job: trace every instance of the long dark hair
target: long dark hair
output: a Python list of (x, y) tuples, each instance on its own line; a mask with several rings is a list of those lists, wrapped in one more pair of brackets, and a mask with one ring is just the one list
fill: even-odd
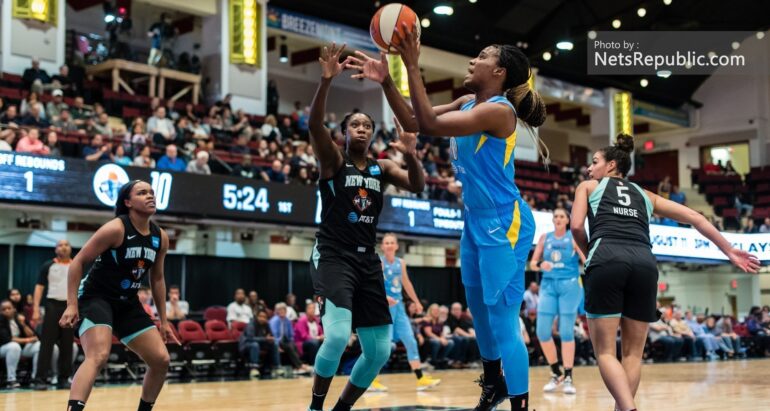
[(117, 200), (115, 206), (115, 213), (116, 217), (129, 214), (129, 209), (125, 203), (125, 201), (130, 199), (130, 195), (133, 187), (137, 184), (145, 181), (136, 179), (122, 186), (119, 191)]
[(630, 170), (632, 162), (631, 159), (631, 153), (634, 148), (634, 141), (632, 136), (627, 134), (622, 133), (617, 136), (615, 144), (604, 148), (600, 150), (603, 154), (606, 162), (615, 161), (617, 165), (618, 172), (625, 178)]

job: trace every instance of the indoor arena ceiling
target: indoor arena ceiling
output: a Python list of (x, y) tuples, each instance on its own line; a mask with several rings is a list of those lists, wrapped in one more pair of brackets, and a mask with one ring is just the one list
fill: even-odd
[[(664, 105), (676, 107), (691, 101), (692, 96), (707, 76), (678, 76), (665, 79), (652, 77), (646, 89), (640, 86), (641, 76), (586, 76), (586, 33), (590, 30), (612, 30), (612, 20), (621, 19), (621, 30), (719, 31), (757, 31), (770, 29), (770, 0), (738, 0), (732, 1), (710, 0), (549, 0), (466, 0), (400, 0), (413, 8), (418, 15), (430, 18), (430, 27), (422, 29), (422, 43), (428, 46), (471, 56), (490, 43), (527, 43), (526, 52), (541, 74), (593, 87), (618, 87), (632, 91), (638, 98)], [(370, 0), (271, 0), (270, 5), (280, 7), (367, 30), (371, 17), (379, 5), (391, 2)], [(549, 61), (543, 61), (543, 51), (555, 51), (555, 43), (569, 36), (574, 43), (574, 50), (567, 52), (561, 51)], [(449, 4), (455, 9), (452, 16), (439, 16), (432, 11), (438, 3)], [(640, 6), (647, 12), (642, 18), (638, 15)], [(727, 41), (724, 52), (729, 54), (731, 45)]]

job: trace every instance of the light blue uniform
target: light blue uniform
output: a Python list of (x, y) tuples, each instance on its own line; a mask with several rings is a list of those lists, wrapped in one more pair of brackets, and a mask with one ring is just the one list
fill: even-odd
[(559, 315), (559, 334), (562, 342), (570, 342), (574, 340), (573, 326), (582, 300), (583, 292), (579, 279), (579, 255), (575, 249), (571, 232), (567, 231), (565, 235), (558, 239), (554, 232), (546, 234), (543, 251), (543, 260), (551, 263), (554, 267), (549, 271), (542, 271), (542, 279), (539, 297), (537, 327), (538, 339), (542, 342), (551, 341), (551, 327), (555, 316)]
[(402, 260), (396, 257), (392, 263), (389, 263), (385, 257), (381, 257), (383, 267), (383, 271), (386, 295), (396, 300), (397, 304), (389, 307), (393, 323), (393, 329), (392, 341), (402, 341), (407, 351), (407, 357), (409, 361), (420, 360), (417, 344), (412, 328), (403, 303), (402, 286)]
[[(519, 328), (518, 312), (524, 294), (524, 273), (535, 230), (535, 222), (531, 211), (514, 183), (514, 152), (517, 135), (515, 131), (510, 136), (496, 137), (484, 132), (452, 138), (450, 147), (455, 174), (462, 184), (465, 209), (465, 226), (461, 240), (461, 272), (468, 302), (472, 312), (480, 351), (483, 358), (489, 360), (502, 359), (509, 394), (516, 395), (528, 392), (528, 356)], [(507, 105), (515, 116), (513, 105), (503, 96), (494, 96), (486, 102)], [(477, 103), (473, 100), (462, 106), (461, 111), (471, 110)]]

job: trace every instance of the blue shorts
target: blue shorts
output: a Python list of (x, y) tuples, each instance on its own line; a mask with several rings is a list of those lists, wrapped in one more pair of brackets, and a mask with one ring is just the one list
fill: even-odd
[(463, 285), (482, 288), (484, 303), (488, 305), (495, 305), (503, 296), (507, 305), (521, 302), (524, 290), (524, 274), (528, 255), (532, 245), (535, 229), (534, 217), (528, 205), (521, 198), (509, 205), (491, 209), (465, 209), (465, 224), (461, 240), (461, 272)]
[(538, 307), (538, 313), (549, 314), (553, 315), (564, 314), (576, 315), (583, 298), (583, 291), (579, 281), (579, 277), (561, 279), (543, 278), (541, 282), (540, 289)]

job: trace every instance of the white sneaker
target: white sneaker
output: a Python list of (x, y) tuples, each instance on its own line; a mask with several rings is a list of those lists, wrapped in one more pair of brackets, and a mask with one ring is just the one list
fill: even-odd
[(575, 395), (576, 393), (576, 389), (574, 385), (571, 377), (566, 377), (562, 383), (562, 392), (565, 394), (571, 395)]
[(561, 383), (560, 377), (555, 375), (556, 374), (551, 374), (551, 377), (547, 384), (543, 387), (543, 391), (547, 393), (554, 392), (558, 387)]

